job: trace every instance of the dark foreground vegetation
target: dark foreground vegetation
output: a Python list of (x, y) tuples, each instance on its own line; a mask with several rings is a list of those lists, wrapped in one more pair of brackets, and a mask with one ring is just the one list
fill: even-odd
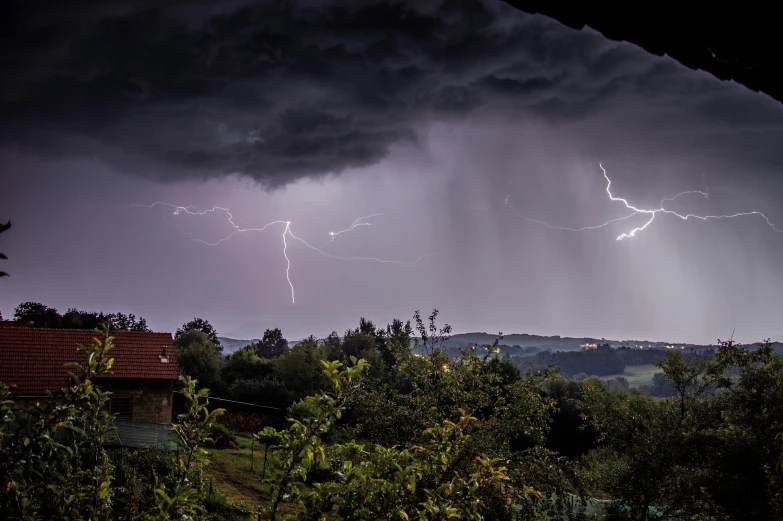
[[(262, 340), (224, 358), (213, 329), (203, 320), (184, 325), (177, 335), (178, 358), (185, 373), (181, 390), (184, 401), (171, 433), (179, 445), (177, 452), (116, 450), (104, 447), (103, 440), (112, 423), (104, 394), (91, 380), (111, 368), (109, 336), (84, 349), (85, 365), (73, 368), (75, 383), (32, 410), (17, 412), (4, 388), (0, 408), (0, 517), (16, 519), (259, 519), (343, 520), (356, 519), (432, 520), (441, 519), (770, 520), (783, 519), (783, 360), (768, 343), (750, 348), (723, 341), (714, 353), (667, 352), (658, 363), (672, 395), (661, 399), (632, 390), (612, 389), (597, 378), (569, 381), (550, 366), (521, 372), (511, 361), (498, 358), (495, 346), (473, 346), (450, 358), (441, 349), (450, 328), (436, 326), (436, 312), (425, 322), (417, 313), (413, 324), (396, 321), (382, 329), (363, 319), (357, 329), (322, 340), (311, 338), (289, 347), (278, 330), (269, 330)], [(229, 502), (208, 477), (209, 459), (219, 460), (222, 449), (211, 448), (219, 437), (233, 437), (225, 428), (223, 410), (208, 408), (208, 395), (192, 377), (211, 387), (215, 396), (286, 408), (285, 417), (264, 417), (252, 440), (256, 469), (243, 478), (260, 492), (260, 511)]]

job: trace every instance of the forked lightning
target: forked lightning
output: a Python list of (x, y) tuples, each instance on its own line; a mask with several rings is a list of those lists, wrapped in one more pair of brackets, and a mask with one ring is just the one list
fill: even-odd
[[(283, 255), (286, 260), (286, 279), (291, 291), (292, 303), (295, 303), (295, 289), (290, 277), (291, 262), (287, 250), (288, 244), (286, 238), (288, 236), (323, 256), (332, 259), (347, 261), (372, 261), (385, 264), (413, 265), (428, 257), (436, 254), (432, 253), (423, 254), (411, 262), (384, 259), (373, 257), (360, 257), (356, 256), (346, 257), (327, 253), (309, 243), (291, 231), (291, 221), (279, 220), (272, 221), (259, 228), (243, 228), (234, 223), (234, 217), (228, 208), (216, 206), (205, 210), (197, 210), (192, 206), (180, 206), (163, 202), (155, 202), (149, 205), (135, 204), (130, 207), (135, 207), (153, 208), (157, 206), (162, 206), (174, 209), (173, 215), (178, 215), (182, 213), (195, 216), (201, 216), (211, 213), (223, 213), (228, 217), (228, 221), (233, 230), (230, 234), (214, 242), (210, 242), (193, 236), (191, 232), (185, 232), (178, 224), (173, 224), (179, 231), (194, 241), (210, 246), (216, 246), (240, 233), (251, 232), (261, 232), (274, 225), (284, 225), (282, 234), (283, 244)], [(360, 226), (370, 226), (364, 220), (383, 215), (379, 213), (358, 218), (348, 228), (335, 232), (329, 232), (332, 242), (335, 236), (349, 232)]]

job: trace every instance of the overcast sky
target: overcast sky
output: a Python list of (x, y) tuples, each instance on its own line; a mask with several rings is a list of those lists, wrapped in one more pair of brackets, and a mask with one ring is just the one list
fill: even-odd
[[(682, 214), (723, 215), (759, 211), (783, 231), (783, 105), (731, 83), (587, 30), (575, 31), (494, 1), (55, 2), (48, 9), (21, 3), (0, 14), (0, 222), (10, 219), (13, 229), (1, 235), (2, 269), (12, 275), (0, 281), (0, 311), (8, 319), (21, 301), (40, 301), (61, 311), (71, 308), (131, 312), (145, 317), (154, 330), (171, 331), (195, 315), (209, 320), (223, 336), (258, 337), (269, 327), (280, 327), (289, 340), (357, 325), (360, 315), (384, 324), (394, 318), (438, 308), (456, 332), (481, 331), (714, 343), (735, 331), (741, 341), (782, 338), (783, 236), (757, 214), (732, 219), (685, 220), (659, 212), (646, 229), (617, 242), (617, 236), (643, 225), (650, 216), (639, 214), (609, 226), (577, 232), (558, 228), (592, 227), (630, 214), (622, 202), (610, 201), (600, 161), (610, 177), (612, 194), (639, 208), (659, 209), (661, 200), (693, 189), (665, 206)], [(286, 276), (285, 223), (237, 234), (214, 247), (192, 239), (214, 243), (235, 231), (221, 211), (194, 217), (154, 202), (229, 209), (240, 229), (290, 220), (289, 231), (321, 252), (286, 234), (295, 303)], [(329, 232), (347, 229), (358, 217), (383, 213), (330, 241)], [(342, 260), (323, 255), (413, 261)]]

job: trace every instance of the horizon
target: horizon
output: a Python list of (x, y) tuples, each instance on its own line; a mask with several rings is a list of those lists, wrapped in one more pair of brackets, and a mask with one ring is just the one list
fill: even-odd
[[(536, 332), (528, 330), (510, 330), (501, 332), (503, 337), (518, 335), (580, 339), (605, 340), (615, 342), (666, 343), (670, 344), (699, 345), (715, 345), (720, 341), (732, 338), (743, 344), (754, 344), (769, 339), (773, 342), (783, 342), (783, 337), (772, 335), (763, 335), (759, 338), (746, 338), (735, 330), (723, 337), (719, 336), (712, 340), (701, 340), (693, 341), (689, 340), (666, 338), (663, 334), (659, 337), (638, 337), (617, 335), (595, 334), (567, 334), (555, 332)], [(354, 323), (341, 328), (336, 328), (324, 333), (289, 334), (281, 327), (283, 336), (293, 342), (297, 342), (312, 335), (319, 339), (323, 339), (333, 332), (342, 335), (346, 330), (356, 328), (361, 317), (357, 317)], [(168, 333), (172, 334), (182, 325), (168, 326), (155, 326), (155, 321), (132, 311), (113, 309), (80, 309), (89, 312), (112, 312), (133, 313), (139, 318), (145, 318), (153, 332)], [(204, 318), (215, 326), (218, 336), (235, 340), (257, 340), (263, 336), (263, 329), (253, 334), (233, 334), (222, 331), (219, 325), (203, 315), (196, 318)], [(474, 329), (470, 330), (460, 328), (450, 323), (453, 328), (452, 333), (447, 336), (481, 334), (497, 337), (500, 333), (493, 333), (487, 330)], [(395, 318), (399, 318), (404, 323), (410, 319), (406, 318), (394, 317), (386, 321), (377, 321), (370, 317), (363, 317), (372, 321), (376, 327), (384, 327)], [(13, 320), (13, 307), (7, 314), (0, 308), (0, 315), (7, 321)], [(436, 325), (442, 326), (450, 322), (440, 314)], [(61, 309), (51, 305), (61, 313), (67, 308)], [(183, 324), (195, 316), (183, 320)], [(278, 326), (271, 325), (268, 329), (273, 329)], [(417, 336), (415, 330), (412, 338)], [(50, 305), (44, 302), (40, 302), (45, 305)]]

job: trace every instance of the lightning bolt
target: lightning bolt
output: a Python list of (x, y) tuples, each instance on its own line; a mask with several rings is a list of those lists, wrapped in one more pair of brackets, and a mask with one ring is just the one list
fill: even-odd
[(693, 190), (682, 192), (670, 198), (666, 198), (662, 200), (659, 207), (652, 210), (637, 208), (630, 204), (626, 199), (614, 196), (611, 191), (611, 181), (604, 167), (599, 162), (599, 165), (607, 182), (606, 191), (609, 196), (610, 200), (622, 202), (627, 208), (632, 210), (636, 213), (641, 213), (648, 214), (650, 217), (643, 225), (621, 234), (615, 239), (619, 241), (628, 238), (635, 237), (637, 233), (642, 231), (648, 227), (653, 221), (657, 213), (662, 213), (675, 216), (683, 220), (687, 220), (692, 218), (704, 221), (715, 219), (729, 219), (747, 216), (760, 216), (772, 230), (778, 233), (783, 233), (783, 230), (777, 228), (773, 222), (763, 213), (758, 211), (740, 212), (732, 214), (704, 215), (699, 215), (690, 213), (686, 214), (682, 214), (665, 208), (665, 202), (670, 202), (683, 195), (692, 194), (699, 194), (708, 199), (708, 191), (703, 191)]
[(605, 227), (613, 223), (625, 220), (639, 213), (635, 211), (625, 216), (617, 218), (611, 219), (599, 225), (585, 226), (579, 228), (575, 228), (553, 225), (544, 221), (532, 218), (519, 213), (510, 201), (510, 195), (505, 198), (504, 204), (508, 206), (520, 218), (527, 221), (545, 226), (551, 229), (559, 230), (563, 231), (580, 232), (588, 230), (593, 230)]
[[(282, 234), (283, 244), (283, 255), (286, 260), (286, 279), (291, 291), (292, 304), (295, 304), (295, 289), (290, 277), (291, 262), (287, 251), (288, 245), (287, 236), (303, 244), (308, 248), (327, 258), (345, 261), (371, 261), (386, 264), (393, 264), (409, 266), (415, 264), (428, 257), (435, 256), (434, 252), (421, 255), (413, 261), (402, 261), (385, 259), (374, 257), (360, 257), (356, 256), (346, 257), (327, 253), (309, 243), (291, 231), (291, 221), (279, 220), (272, 221), (259, 228), (242, 228), (234, 222), (234, 217), (228, 208), (217, 206), (203, 210), (198, 210), (193, 206), (180, 206), (164, 202), (155, 202), (149, 205), (137, 204), (130, 205), (131, 208), (139, 207), (150, 208), (161, 206), (175, 209), (172, 214), (177, 216), (183, 213), (194, 216), (201, 216), (212, 213), (224, 213), (233, 230), (230, 234), (214, 242), (210, 242), (194, 236), (191, 232), (184, 231), (178, 224), (169, 222), (164, 219), (166, 223), (177, 228), (179, 232), (188, 237), (192, 240), (212, 247), (217, 246), (240, 233), (251, 232), (262, 232), (274, 225), (280, 224), (284, 225)], [(367, 226), (371, 224), (362, 221), (384, 214), (378, 213), (356, 219), (348, 229), (329, 233), (333, 240), (334, 236), (351, 231), (358, 226)]]
[(372, 224), (368, 222), (364, 222), (364, 220), (383, 215), (383, 213), (377, 213), (366, 216), (360, 217), (353, 222), (347, 229), (341, 230), (336, 232), (332, 231), (328, 232), (331, 239), (326, 243), (334, 242), (336, 236), (345, 233), (352, 231), (357, 227), (362, 226), (369, 226)]
[[(627, 199), (615, 196), (611, 191), (612, 182), (602, 164), (598, 163), (606, 182), (606, 192), (612, 202), (621, 202), (631, 213), (621, 217), (611, 219), (601, 224), (581, 227), (577, 228), (554, 225), (519, 213), (510, 201), (510, 196), (506, 196), (504, 203), (521, 219), (553, 229), (558, 230), (576, 232), (599, 229), (630, 218), (639, 214), (645, 214), (650, 217), (641, 225), (619, 235), (616, 240), (622, 240), (634, 237), (640, 232), (644, 231), (654, 220), (658, 213), (668, 214), (684, 220), (695, 219), (705, 221), (715, 219), (729, 219), (747, 216), (760, 216), (772, 230), (779, 233), (783, 233), (765, 214), (759, 211), (738, 212), (733, 214), (699, 215), (691, 213), (683, 214), (666, 208), (666, 203), (675, 201), (679, 197), (697, 194), (709, 200), (709, 192), (705, 182), (705, 190), (690, 190), (681, 192), (671, 197), (662, 199), (659, 206), (653, 209), (639, 208), (629, 203)], [(704, 175), (701, 176), (704, 182)]]

